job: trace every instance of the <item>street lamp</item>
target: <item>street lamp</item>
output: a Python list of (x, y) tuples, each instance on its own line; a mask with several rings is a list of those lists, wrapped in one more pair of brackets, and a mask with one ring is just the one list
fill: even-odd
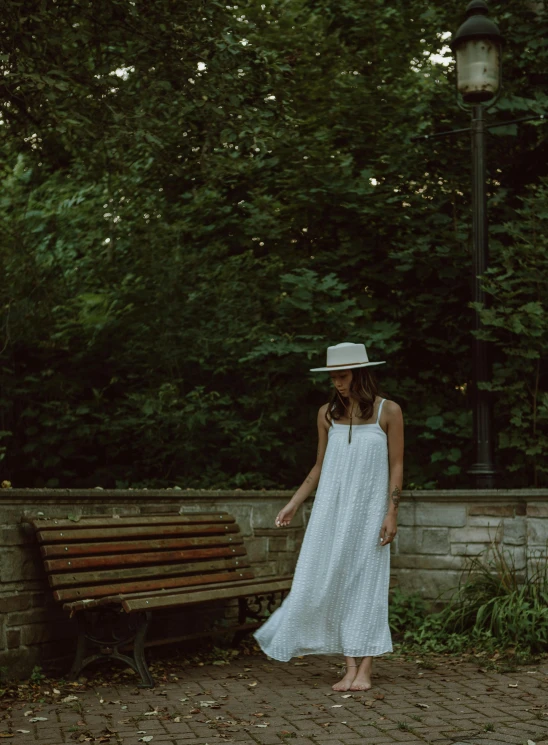
[[(484, 111), (496, 102), (500, 90), (502, 37), (497, 26), (488, 18), (488, 9), (484, 0), (473, 0), (467, 5), (465, 22), (460, 26), (451, 43), (451, 47), (456, 56), (457, 89), (462, 99), (461, 107), (471, 110), (471, 131), (473, 174), (472, 183), (472, 237), (474, 265), (474, 291), (473, 298), (476, 303), (485, 303), (485, 293), (478, 278), (484, 274), (488, 266), (488, 247), (485, 152), (485, 132)], [(491, 380), (491, 362), (487, 343), (476, 336), (474, 340), (474, 426), (475, 462), (467, 473), (475, 477), (476, 488), (494, 488), (495, 469), (493, 459), (493, 434), (491, 393), (481, 388), (481, 384)], [(481, 327), (480, 315), (476, 309), (475, 330), (479, 331)]]
[(501, 55), (502, 37), (497, 26), (488, 17), (488, 9), (484, 0), (473, 0), (468, 5), (466, 11), (466, 21), (460, 26), (451, 43), (451, 48), (456, 53), (457, 88), (464, 101), (471, 104), (485, 104), (492, 106), (500, 88), (501, 68)]

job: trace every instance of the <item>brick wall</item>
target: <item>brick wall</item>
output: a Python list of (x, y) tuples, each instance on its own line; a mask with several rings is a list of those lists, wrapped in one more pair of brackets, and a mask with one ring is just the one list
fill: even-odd
[[(36, 543), (30, 527), (21, 523), (21, 516), (64, 517), (82, 515), (136, 515), (221, 510), (233, 514), (239, 522), (257, 577), (293, 571), (312, 503), (308, 502), (288, 529), (273, 528), (274, 517), (292, 494), (284, 491), (261, 491), (121, 490), (0, 490), (0, 668), (7, 667), (9, 675), (28, 675), (35, 664), (46, 665), (56, 660), (66, 664), (67, 650), (72, 648), (73, 625), (53, 600), (46, 584)], [(392, 549), (393, 582), (408, 591), (416, 591), (431, 599), (456, 586), (468, 556), (476, 555), (496, 539), (505, 550), (511, 552), (519, 569), (546, 548), (548, 537), (548, 490), (497, 490), (481, 492), (450, 491), (404, 492), (400, 511), (399, 532)], [(234, 603), (198, 607), (185, 615), (155, 616), (152, 635), (174, 629), (180, 634), (189, 633), (234, 612)]]

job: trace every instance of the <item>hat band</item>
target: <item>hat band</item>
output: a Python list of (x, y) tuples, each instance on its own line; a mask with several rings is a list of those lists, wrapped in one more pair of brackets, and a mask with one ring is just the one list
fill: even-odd
[(342, 363), (337, 363), (333, 365), (326, 365), (327, 368), (334, 367), (340, 367), (358, 365), (363, 364), (367, 364), (362, 361), (362, 362)]

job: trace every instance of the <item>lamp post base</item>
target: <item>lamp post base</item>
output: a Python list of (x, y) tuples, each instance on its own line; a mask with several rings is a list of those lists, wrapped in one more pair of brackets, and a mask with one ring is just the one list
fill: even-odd
[(497, 472), (494, 467), (486, 464), (476, 463), (468, 469), (467, 474), (473, 477), (474, 483), (476, 489), (495, 489), (495, 479)]

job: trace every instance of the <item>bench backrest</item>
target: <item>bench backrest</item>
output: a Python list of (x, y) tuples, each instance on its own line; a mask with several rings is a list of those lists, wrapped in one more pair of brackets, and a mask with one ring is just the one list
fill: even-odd
[(45, 569), (56, 600), (64, 603), (125, 594), (167, 590), (211, 583), (222, 583), (253, 578), (239, 526), (230, 514), (219, 513), (191, 513), (179, 515), (157, 515), (142, 517), (86, 517), (76, 521), (68, 519), (26, 519), (35, 528)]

